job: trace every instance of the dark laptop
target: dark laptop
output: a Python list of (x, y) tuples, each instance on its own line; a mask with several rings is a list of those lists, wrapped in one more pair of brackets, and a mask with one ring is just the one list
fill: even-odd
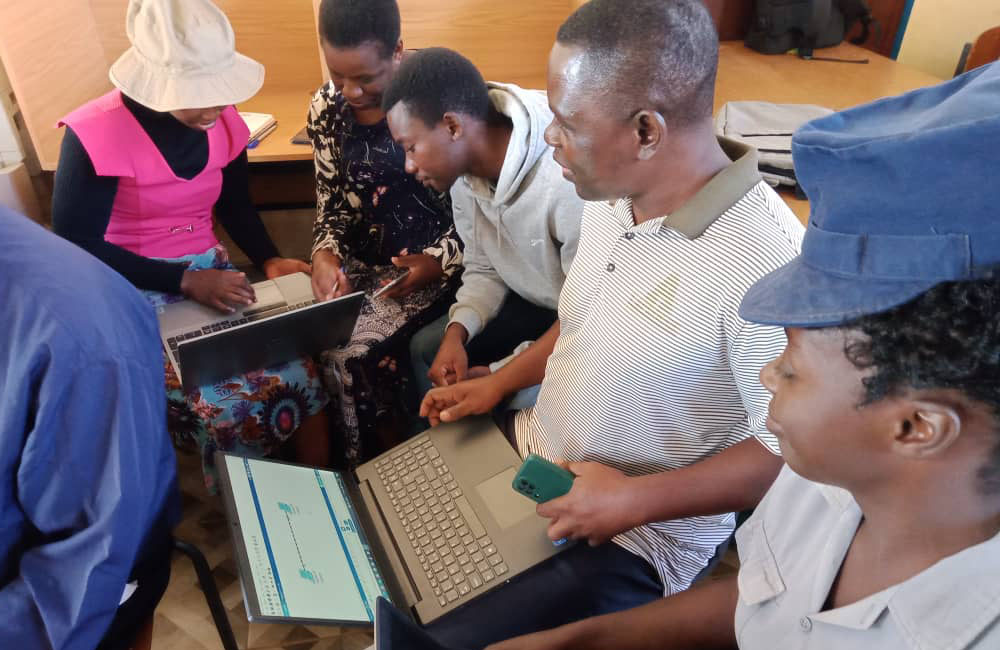
[(252, 285), (258, 301), (228, 316), (189, 299), (157, 308), (161, 337), (169, 359), (184, 387), (194, 387), (217, 382), (243, 372), (268, 368), (345, 344), (349, 341), (364, 299), (364, 293), (358, 292), (328, 301), (318, 302), (313, 299), (310, 277), (303, 273), (296, 273)]

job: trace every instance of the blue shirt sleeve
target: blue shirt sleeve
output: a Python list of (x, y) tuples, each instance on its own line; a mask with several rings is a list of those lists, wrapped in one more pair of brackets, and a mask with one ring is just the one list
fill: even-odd
[(6, 648), (92, 649), (98, 644), (115, 614), (124, 586), (148, 535), (176, 495), (174, 460), (165, 429), (165, 395), (161, 365), (153, 354), (130, 358), (88, 358), (86, 348), (66, 345), (46, 348), (34, 359), (33, 391), (37, 397), (15, 477), (17, 501), (29, 532), (13, 578), (0, 586), (0, 645)]

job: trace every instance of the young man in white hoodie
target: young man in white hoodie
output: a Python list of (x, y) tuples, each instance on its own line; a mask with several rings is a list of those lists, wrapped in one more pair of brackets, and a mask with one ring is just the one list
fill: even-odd
[[(572, 184), (565, 180), (544, 139), (544, 129), (552, 118), (545, 93), (508, 84), (485, 82), (476, 67), (459, 53), (443, 48), (428, 48), (415, 53), (402, 64), (384, 97), (383, 104), (392, 136), (406, 151), (406, 171), (440, 192), (450, 188), (456, 228), (465, 245), (463, 281), (448, 315), (424, 328), (414, 338), (410, 348), (418, 383), (425, 391), (432, 385), (449, 385), (467, 378), (470, 365), (489, 363), (510, 353), (520, 342), (541, 337), (555, 321), (558, 298), (576, 250), (583, 204)], [(473, 369), (474, 376), (487, 370)]]

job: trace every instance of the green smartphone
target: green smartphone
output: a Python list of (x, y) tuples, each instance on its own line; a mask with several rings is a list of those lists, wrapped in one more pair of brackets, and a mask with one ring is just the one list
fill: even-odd
[(570, 490), (575, 477), (571, 472), (533, 453), (525, 459), (512, 482), (513, 489), (518, 492), (539, 503), (564, 495)]

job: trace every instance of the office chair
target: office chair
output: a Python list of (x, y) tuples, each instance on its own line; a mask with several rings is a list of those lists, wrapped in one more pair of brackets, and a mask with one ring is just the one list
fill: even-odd
[[(216, 584), (211, 574), (210, 568), (202, 552), (193, 544), (174, 538), (173, 543), (173, 549), (187, 556), (193, 563), (200, 585), (205, 597), (222, 644), (225, 650), (239, 650)], [(150, 613), (149, 617), (139, 629), (128, 650), (151, 650), (152, 643), (154, 614)]]
[(966, 43), (962, 52), (955, 72), (955, 76), (989, 63), (1000, 59), (1000, 25), (984, 32), (972, 43)]
[(151, 614), (140, 629), (129, 647), (129, 650), (151, 650), (152, 644), (153, 624), (154, 618)]
[(202, 590), (204, 594), (221, 641), (225, 650), (239, 650), (216, 584), (211, 574), (211, 570), (203, 553), (194, 545), (174, 537), (174, 550), (186, 555), (193, 563)]

